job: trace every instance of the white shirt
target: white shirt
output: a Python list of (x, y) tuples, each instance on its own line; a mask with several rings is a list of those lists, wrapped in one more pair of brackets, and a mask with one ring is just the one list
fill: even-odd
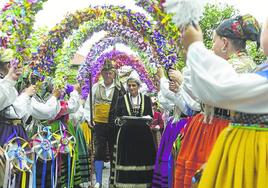
[(56, 97), (54, 96), (52, 96), (44, 103), (38, 101), (33, 97), (32, 96), (31, 103), (31, 108), (29, 112), (29, 116), (30, 115), (34, 116), (32, 117), (39, 120), (50, 120), (55, 118), (57, 114), (60, 110), (60, 104)]
[(268, 113), (268, 82), (267, 78), (261, 76), (253, 73), (248, 73), (240, 74), (236, 73), (232, 66), (225, 60), (216, 55), (205, 47), (202, 42), (196, 42), (191, 44), (188, 50), (187, 59), (187, 65), (191, 70), (191, 81), (193, 88), (193, 92), (206, 104), (217, 107), (248, 113)]
[(70, 93), (70, 97), (68, 101), (68, 111), (67, 109), (68, 114), (77, 112), (80, 106), (80, 97), (78, 91), (75, 90)]
[[(92, 88), (92, 100), (94, 104), (95, 98), (94, 99), (95, 95), (95, 94), (98, 86), (101, 85), (105, 88), (105, 93), (107, 97), (109, 96), (114, 89), (115, 88), (115, 84), (114, 82), (108, 87), (106, 87), (103, 80), (102, 81), (94, 84)], [(89, 123), (90, 121), (90, 115), (91, 117), (90, 110), (90, 103), (89, 96), (90, 98), (89, 94), (88, 96), (85, 103), (84, 110), (84, 114), (85, 118)]]
[(134, 97), (130, 95), (132, 94), (128, 93), (130, 99), (133, 105), (140, 105), (141, 103), (140, 93), (138, 93), (138, 95)]

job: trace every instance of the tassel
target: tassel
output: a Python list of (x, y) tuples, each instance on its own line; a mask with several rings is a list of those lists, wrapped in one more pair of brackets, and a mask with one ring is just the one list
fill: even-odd
[(206, 0), (166, 0), (166, 1), (163, 5), (167, 13), (173, 14), (172, 20), (176, 26), (177, 25), (179, 27), (184, 27), (192, 23), (194, 24), (198, 24), (202, 15), (203, 15), (204, 7), (206, 3)]
[(211, 124), (214, 117), (214, 107), (210, 106), (205, 104), (204, 107), (204, 118), (203, 122), (206, 123)]

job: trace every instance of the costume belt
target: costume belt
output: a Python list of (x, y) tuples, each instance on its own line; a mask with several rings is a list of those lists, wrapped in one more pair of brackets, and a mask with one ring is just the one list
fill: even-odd
[(16, 125), (14, 126), (21, 125), (23, 123), (21, 119), (3, 119), (5, 120), (0, 120), (0, 124), (4, 123), (5, 124)]

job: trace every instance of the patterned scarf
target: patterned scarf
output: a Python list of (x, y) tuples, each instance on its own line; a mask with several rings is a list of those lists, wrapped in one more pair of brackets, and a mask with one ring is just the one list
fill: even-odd
[(216, 30), (216, 32), (219, 36), (226, 37), (232, 39), (239, 39), (247, 41), (248, 40), (252, 41), (256, 41), (259, 46), (260, 34), (260, 30), (261, 32), (260, 26), (256, 19), (252, 16), (248, 14), (243, 16), (238, 16), (234, 18), (225, 20), (220, 24)]

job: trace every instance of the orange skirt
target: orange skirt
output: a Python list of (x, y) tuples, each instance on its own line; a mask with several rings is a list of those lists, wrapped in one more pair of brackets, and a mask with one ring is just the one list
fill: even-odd
[(178, 157), (176, 161), (175, 171), (174, 178), (174, 188), (190, 188), (191, 186), (192, 178), (197, 170), (207, 161), (216, 140), (223, 129), (228, 126), (229, 122), (230, 121), (217, 118), (213, 118), (212, 123), (208, 124), (203, 122), (204, 114), (196, 114), (188, 124), (188, 127), (183, 140)]

